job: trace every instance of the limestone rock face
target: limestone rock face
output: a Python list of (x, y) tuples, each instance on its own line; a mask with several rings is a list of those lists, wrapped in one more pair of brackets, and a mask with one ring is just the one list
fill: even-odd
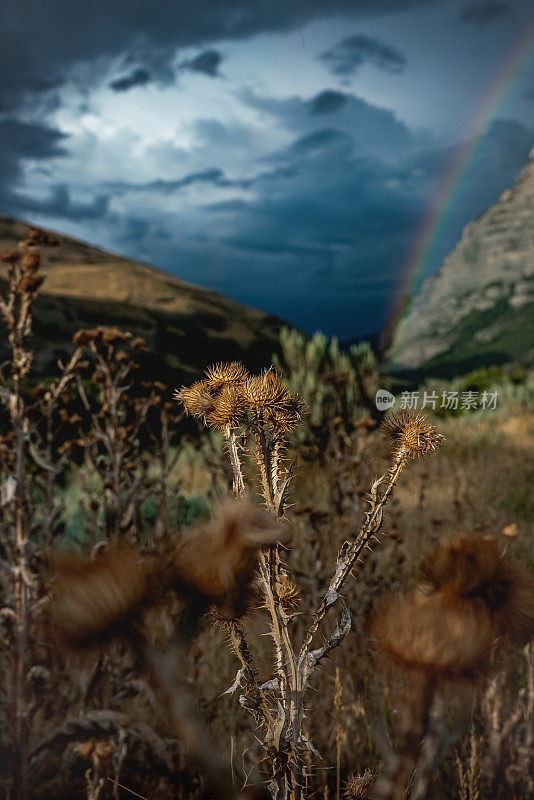
[(424, 371), (430, 373), (453, 374), (473, 363), (470, 367), (515, 361), (530, 364), (534, 363), (534, 148), (528, 162), (513, 187), (505, 190), (494, 204), (476, 220), (467, 225), (460, 241), (446, 259), (438, 272), (428, 278), (397, 328), (388, 355), (390, 371)]

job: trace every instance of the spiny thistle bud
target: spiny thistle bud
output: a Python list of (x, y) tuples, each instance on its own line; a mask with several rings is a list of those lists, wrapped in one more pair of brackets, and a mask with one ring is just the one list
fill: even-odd
[(473, 603), (456, 599), (452, 600), (444, 592), (435, 592), (427, 596), (421, 592), (415, 592), (402, 598), (391, 601), (384, 607), (375, 620), (372, 631), (384, 654), (395, 663), (408, 670), (419, 670), (439, 678), (473, 678), (481, 671), (487, 662), (494, 636), (494, 632), (490, 616), (482, 604), (476, 607)]
[(241, 384), (247, 376), (247, 371), (243, 364), (239, 362), (220, 362), (211, 366), (206, 370), (207, 380), (209, 388), (216, 391), (226, 385), (236, 386)]
[(392, 442), (405, 449), (412, 458), (424, 455), (437, 449), (445, 438), (442, 434), (438, 433), (437, 429), (427, 421), (427, 416), (422, 413), (416, 414), (407, 410), (401, 410), (384, 421), (382, 428), (385, 434)]
[(208, 383), (204, 378), (189, 387), (184, 386), (179, 389), (175, 390), (174, 399), (181, 403), (187, 415), (197, 416), (199, 405), (202, 399), (209, 395), (208, 388)]
[(237, 387), (226, 385), (221, 388), (220, 393), (211, 400), (211, 408), (205, 413), (205, 417), (207, 424), (220, 430), (224, 430), (229, 426), (233, 428), (242, 423), (245, 417), (246, 405), (245, 401)]
[(142, 559), (137, 550), (122, 547), (110, 550), (91, 562), (66, 554), (56, 555), (54, 561), (55, 573), (50, 611), (52, 625), (60, 641), (71, 650), (88, 650), (102, 647), (116, 636), (123, 635), (129, 623), (133, 621), (152, 594), (152, 564)]
[(344, 800), (370, 800), (375, 776), (370, 770), (365, 770), (364, 775), (350, 775), (346, 783), (343, 795)]
[(299, 395), (291, 396), (278, 407), (273, 409), (269, 415), (269, 419), (272, 423), (280, 432), (287, 433), (293, 431), (301, 422), (304, 409), (304, 401)]
[(289, 611), (294, 610), (298, 606), (300, 599), (300, 589), (284, 574), (280, 580), (277, 587), (277, 592), (278, 598), (284, 610)]
[(259, 375), (249, 377), (243, 385), (242, 390), (243, 395), (247, 403), (261, 411), (273, 411), (276, 409), (282, 410), (285, 406), (290, 398), (288, 389), (273, 369), (269, 369)]
[(254, 592), (253, 582), (255, 577), (259, 549), (280, 539), (283, 533), (280, 525), (270, 516), (251, 504), (230, 501), (224, 504), (212, 521), (197, 528), (196, 534), (177, 545), (172, 556), (172, 570), (176, 577), (177, 591), (186, 594), (189, 587), (202, 595), (229, 617), (238, 617), (247, 610), (249, 600)]
[(491, 616), (499, 635), (519, 643), (525, 643), (534, 637), (534, 576), (526, 572), (518, 562), (503, 553), (497, 541), (491, 538), (471, 538), (460, 536), (449, 542), (444, 542), (428, 554), (424, 560), (420, 572), (423, 586), (434, 590), (440, 590), (463, 600), (484, 604)]

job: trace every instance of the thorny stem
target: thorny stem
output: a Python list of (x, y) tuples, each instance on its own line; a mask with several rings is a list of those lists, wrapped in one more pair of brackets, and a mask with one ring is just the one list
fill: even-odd
[[(321, 622), (337, 598), (340, 590), (370, 540), (379, 531), (382, 521), (383, 509), (397, 480), (408, 460), (408, 452), (402, 445), (397, 452), (393, 463), (386, 473), (374, 483), (371, 498), (371, 510), (366, 514), (366, 518), (355, 539), (351, 541), (345, 541), (339, 552), (336, 569), (326, 592), (313, 616), (313, 620), (306, 633), (300, 650), (298, 659), (299, 665), (303, 663), (307, 656), (312, 642)], [(379, 485), (387, 478), (387, 483), (382, 494), (378, 495), (376, 491)]]
[(241, 465), (238, 451), (235, 431), (228, 424), (224, 434), (230, 458), (234, 479), (234, 492), (237, 498), (242, 498), (245, 494), (245, 488)]
[(272, 727), (274, 721), (272, 713), (261, 690), (252, 655), (248, 646), (243, 629), (237, 623), (231, 624), (230, 635), (234, 651), (238, 657), (243, 669), (243, 673), (248, 685), (250, 686), (255, 704), (263, 716), (268, 729)]

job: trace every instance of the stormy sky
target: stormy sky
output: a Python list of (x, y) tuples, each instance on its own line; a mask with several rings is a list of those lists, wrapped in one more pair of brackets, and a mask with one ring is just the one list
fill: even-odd
[[(346, 339), (376, 332), (383, 324), (430, 209), (441, 204), (446, 212), (425, 267), (434, 270), (460, 237), (463, 226), (491, 204), (520, 171), (534, 142), (534, 7), (531, 0), (283, 0), (132, 0), (74, 3), (70, 0), (3, 0), (0, 12), (0, 212), (41, 224), (170, 271), (180, 277), (281, 316), (310, 332), (319, 329)], [(451, 204), (441, 188), (458, 154), (469, 143), (474, 153)], [(509, 81), (511, 63), (519, 52), (524, 52)]]

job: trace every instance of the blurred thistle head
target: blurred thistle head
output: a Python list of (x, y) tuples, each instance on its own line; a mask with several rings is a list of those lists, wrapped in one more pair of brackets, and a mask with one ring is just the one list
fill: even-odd
[(106, 646), (115, 638), (124, 634), (131, 623), (135, 621), (144, 605), (151, 599), (154, 584), (152, 563), (141, 558), (139, 552), (133, 548), (117, 547), (97, 556), (94, 560), (87, 560), (68, 554), (55, 554), (52, 561), (54, 572), (52, 596), (50, 606), (50, 617), (53, 630), (60, 642), (71, 652), (98, 650)]
[(272, 516), (251, 504), (235, 501), (226, 501), (218, 510), (211, 521), (198, 527), (189, 538), (177, 544), (173, 552), (171, 569), (175, 576), (177, 592), (186, 596), (188, 587), (201, 595), (232, 619), (246, 612), (250, 600), (254, 593), (254, 586), (259, 550), (263, 547), (274, 543), (284, 537), (284, 532), (280, 524)]
[(209, 367), (206, 371), (206, 378), (209, 388), (215, 391), (219, 390), (225, 386), (238, 386), (244, 381), (248, 374), (246, 369), (242, 363), (236, 361), (227, 363), (222, 362), (217, 363)]
[(490, 613), (498, 634), (512, 641), (524, 644), (534, 637), (534, 576), (530, 574), (516, 561), (502, 551), (497, 540), (490, 537), (470, 538), (466, 536), (459, 536), (451, 541), (444, 542), (427, 554), (421, 566), (420, 575), (423, 588), (432, 591), (443, 591), (454, 597), (483, 605)]
[(390, 662), (407, 670), (416, 670), (437, 679), (472, 679), (481, 674), (488, 660), (494, 638), (493, 627), (489, 613), (483, 606), (475, 606), (469, 602), (451, 598), (441, 590), (427, 595), (417, 591), (404, 597), (390, 600), (377, 615), (372, 626), (372, 632), (382, 652)]
[(417, 414), (408, 410), (402, 410), (386, 418), (382, 426), (383, 432), (398, 448), (403, 448), (412, 458), (425, 455), (437, 449), (445, 438), (433, 425), (428, 422), (427, 416), (423, 413)]
[(12, 265), (19, 262), (22, 256), (22, 251), (18, 248), (13, 248), (2, 252), (0, 256), (0, 260), (4, 263)]

